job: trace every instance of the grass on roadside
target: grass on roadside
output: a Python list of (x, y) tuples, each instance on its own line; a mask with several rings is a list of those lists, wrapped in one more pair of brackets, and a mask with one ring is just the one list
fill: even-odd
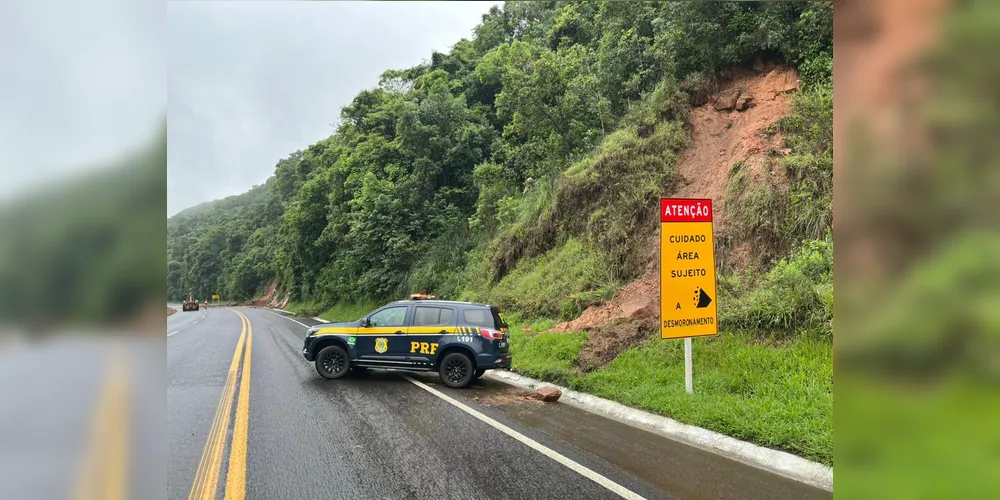
[(514, 367), (520, 372), (531, 376), (562, 385), (567, 385), (576, 378), (573, 365), (586, 340), (586, 334), (548, 334), (534, 335), (532, 331), (543, 331), (555, 325), (550, 321), (540, 322), (532, 324), (529, 332), (525, 332), (527, 325), (518, 323), (516, 319), (508, 318), (510, 324), (511, 346)]
[(355, 304), (349, 303), (338, 303), (318, 315), (326, 320), (333, 322), (339, 322), (354, 321), (359, 319), (366, 314), (374, 310), (383, 304), (372, 301)]
[(283, 309), (296, 315), (310, 317), (315, 316), (321, 312), (324, 308), (323, 304), (317, 301), (291, 301)]
[(371, 301), (360, 302), (356, 304), (352, 303), (338, 303), (329, 308), (321, 302), (293, 302), (287, 304), (284, 309), (297, 315), (312, 317), (317, 316), (331, 322), (341, 322), (358, 320), (364, 315), (379, 307), (382, 303)]
[[(894, 372), (891, 377), (873, 367), (854, 367), (844, 375), (838, 374), (838, 383), (843, 390), (838, 398), (838, 454), (851, 460), (843, 460), (837, 487), (847, 498), (995, 498), (1000, 488), (1000, 479), (995, 472), (1000, 465), (996, 445), (1000, 440), (1000, 426), (995, 425), (995, 416), (1000, 410), (1000, 400), (993, 385), (986, 380), (955, 372), (938, 374), (936, 378), (916, 379)], [(925, 480), (913, 481), (914, 474), (920, 475)]]
[(683, 346), (681, 342), (653, 340), (623, 353), (611, 363), (583, 377), (572, 365), (587, 339), (585, 334), (533, 333), (551, 325), (541, 322), (530, 325), (532, 332), (524, 333), (524, 325), (512, 325), (512, 348), (515, 370), (523, 374), (572, 388), (771, 448), (780, 449), (829, 465), (833, 463), (832, 405), (833, 401), (832, 342), (802, 337), (778, 344), (761, 342), (742, 334), (723, 334), (715, 338), (695, 339), (693, 356), (695, 393), (689, 396), (684, 389)]

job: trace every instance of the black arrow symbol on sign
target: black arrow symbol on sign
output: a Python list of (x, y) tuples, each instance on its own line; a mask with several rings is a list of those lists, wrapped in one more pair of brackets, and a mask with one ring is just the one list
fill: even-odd
[(709, 297), (705, 291), (700, 288), (697, 290), (698, 296), (698, 302), (695, 308), (704, 308), (708, 306), (712, 301), (711, 297)]

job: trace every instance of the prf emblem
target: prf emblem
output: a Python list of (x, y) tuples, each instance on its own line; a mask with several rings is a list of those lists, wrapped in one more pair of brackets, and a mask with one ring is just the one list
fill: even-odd
[(411, 342), (411, 349), (410, 353), (416, 353), (434, 355), (438, 347), (438, 343), (418, 342)]
[(375, 341), (375, 351), (381, 354), (387, 351), (387, 338), (377, 338)]

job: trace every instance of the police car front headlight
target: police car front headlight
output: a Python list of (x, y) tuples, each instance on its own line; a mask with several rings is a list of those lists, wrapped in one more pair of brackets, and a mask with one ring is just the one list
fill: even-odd
[(313, 326), (315, 327), (310, 327), (307, 331), (307, 337), (311, 336), (315, 334), (321, 329), (317, 326)]

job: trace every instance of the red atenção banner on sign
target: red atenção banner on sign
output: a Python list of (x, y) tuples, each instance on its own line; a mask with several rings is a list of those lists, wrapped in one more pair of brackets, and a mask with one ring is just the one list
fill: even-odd
[(712, 222), (712, 205), (710, 199), (679, 199), (661, 198), (660, 203), (660, 208), (661, 222)]

